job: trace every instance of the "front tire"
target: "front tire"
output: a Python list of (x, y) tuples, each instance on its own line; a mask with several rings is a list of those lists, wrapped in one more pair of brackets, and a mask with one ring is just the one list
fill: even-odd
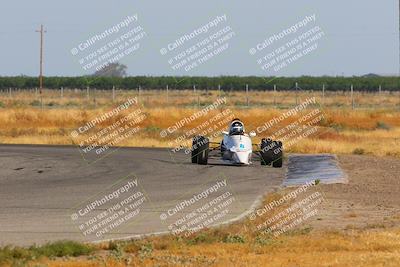
[(192, 163), (196, 163), (202, 165), (207, 165), (208, 161), (209, 145), (209, 139), (203, 136), (197, 136), (193, 138), (192, 146), (191, 159)]
[(270, 139), (262, 139), (261, 144), (261, 153), (260, 151), (261, 157), (261, 165), (267, 165), (271, 166), (275, 168), (281, 168), (283, 164), (283, 149), (282, 142), (280, 141), (273, 141)]
[(197, 163), (200, 165), (207, 165), (208, 161), (209, 147), (209, 139), (205, 137), (201, 136), (198, 139), (199, 148), (197, 156)]

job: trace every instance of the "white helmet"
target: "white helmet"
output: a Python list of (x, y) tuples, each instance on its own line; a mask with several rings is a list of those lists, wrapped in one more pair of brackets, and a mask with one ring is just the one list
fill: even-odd
[(245, 133), (244, 124), (238, 119), (234, 119), (231, 123), (229, 131), (230, 136), (231, 135), (238, 135), (243, 134)]

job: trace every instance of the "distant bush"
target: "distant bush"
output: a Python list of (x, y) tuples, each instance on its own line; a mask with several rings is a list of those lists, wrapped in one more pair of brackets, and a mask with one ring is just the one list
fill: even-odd
[(202, 232), (204, 233), (197, 233), (193, 238), (188, 240), (188, 244), (193, 245), (204, 243), (211, 243), (216, 241), (217, 239), (216, 237), (210, 234), (206, 233)]
[(55, 102), (50, 102), (46, 104), (47, 106), (52, 107), (57, 106), (59, 105)]
[(70, 107), (74, 107), (79, 106), (79, 103), (72, 101), (68, 101), (65, 105), (65, 106)]
[(33, 106), (40, 106), (41, 104), (41, 102), (39, 100), (35, 100), (31, 102), (30, 105)]
[(384, 122), (380, 121), (378, 121), (375, 128), (377, 129), (390, 130), (391, 128), (389, 125)]
[(145, 244), (140, 247), (139, 254), (141, 256), (146, 256), (150, 255), (153, 251), (153, 245), (150, 243), (146, 243), (148, 244)]
[(239, 235), (229, 235), (225, 238), (224, 242), (227, 243), (245, 243), (245, 241), (244, 237), (243, 237)]
[(357, 148), (353, 150), (353, 154), (360, 155), (361, 155), (365, 154), (365, 150), (361, 148)]

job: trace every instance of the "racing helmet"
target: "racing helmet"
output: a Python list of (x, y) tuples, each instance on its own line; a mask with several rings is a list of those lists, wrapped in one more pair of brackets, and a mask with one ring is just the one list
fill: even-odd
[(230, 129), (229, 130), (229, 134), (232, 135), (239, 135), (244, 134), (245, 130), (244, 128), (244, 124), (238, 119), (234, 119), (231, 123)]

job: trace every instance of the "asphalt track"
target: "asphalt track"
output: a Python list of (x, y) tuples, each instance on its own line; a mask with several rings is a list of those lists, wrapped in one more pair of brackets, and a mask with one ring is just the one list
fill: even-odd
[[(278, 188), (283, 182), (285, 168), (277, 169), (261, 166), (257, 163), (249, 167), (225, 166), (212, 161), (207, 166), (191, 165), (189, 158), (180, 152), (172, 155), (167, 149), (143, 148), (121, 148), (102, 158), (87, 157), (83, 158), (77, 147), (66, 146), (0, 145), (0, 247), (8, 244), (21, 245), (41, 244), (50, 241), (62, 240), (93, 241), (131, 237), (144, 234), (166, 232), (170, 230), (169, 226), (183, 216), (223, 193), (235, 199), (229, 204), (225, 214), (214, 221), (214, 224), (229, 222), (239, 218), (252, 208), (263, 195)], [(94, 234), (84, 235), (79, 225), (87, 222), (89, 215), (75, 220), (71, 214), (75, 214), (89, 203), (110, 193), (117, 188), (136, 179), (138, 185), (137, 190), (144, 194), (147, 200), (140, 206), (140, 213), (112, 230), (99, 236)], [(226, 181), (225, 187), (194, 204), (190, 207), (182, 210), (164, 220), (160, 219), (168, 210), (215, 185), (222, 181)], [(123, 198), (114, 199), (89, 214), (95, 217), (109, 208)], [(124, 197), (128, 196), (132, 191), (125, 194)]]

